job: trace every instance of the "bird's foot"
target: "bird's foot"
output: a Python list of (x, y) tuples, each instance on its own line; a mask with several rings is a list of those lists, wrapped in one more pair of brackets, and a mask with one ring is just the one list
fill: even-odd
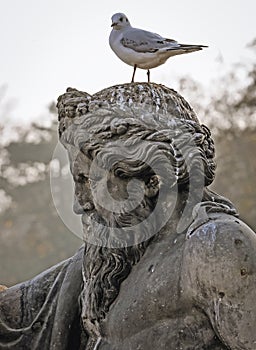
[(147, 70), (148, 83), (150, 83), (150, 70)]
[(134, 65), (134, 69), (131, 83), (134, 83), (134, 79), (137, 66), (138, 65)]

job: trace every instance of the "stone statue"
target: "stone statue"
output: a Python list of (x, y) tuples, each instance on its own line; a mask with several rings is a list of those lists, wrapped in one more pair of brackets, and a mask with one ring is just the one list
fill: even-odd
[(60, 140), (68, 152), (75, 188), (74, 211), (82, 217), (85, 245), (71, 258), (53, 267), (31, 280), (7, 289), (0, 294), (0, 318), (0, 349), (27, 349), (146, 350), (150, 349), (169, 350), (180, 349), (187, 350), (256, 349), (256, 305), (255, 301), (256, 265), (256, 237), (254, 232), (239, 219), (236, 209), (230, 201), (207, 188), (213, 181), (215, 172), (214, 145), (208, 128), (200, 123), (189, 105), (178, 93), (161, 85), (140, 83), (115, 86), (92, 95), (69, 88), (58, 100)]

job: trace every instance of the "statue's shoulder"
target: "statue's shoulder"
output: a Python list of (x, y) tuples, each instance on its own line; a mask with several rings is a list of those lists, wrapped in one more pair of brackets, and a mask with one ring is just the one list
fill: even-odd
[(221, 213), (211, 213), (208, 218), (203, 217), (204, 221), (199, 219), (197, 226), (193, 225), (193, 230), (189, 230), (184, 246), (181, 283), (184, 294), (188, 299), (194, 305), (204, 311), (208, 316), (213, 328), (220, 339), (231, 349), (255, 349), (256, 337), (255, 333), (256, 297), (255, 291), (256, 279), (256, 235), (254, 231), (248, 227), (245, 223), (234, 216)]
[(235, 216), (224, 213), (212, 213), (207, 215), (207, 217), (198, 220), (198, 224), (194, 225), (193, 229), (188, 231), (187, 237), (187, 241), (191, 244), (195, 244), (198, 246), (204, 245), (204, 250), (210, 250), (213, 248), (217, 253), (218, 247), (227, 251), (232, 251), (235, 247), (235, 250), (239, 249), (243, 246), (249, 249), (256, 249), (256, 234), (250, 227), (237, 217)]
[(223, 290), (235, 293), (240, 287), (240, 293), (243, 285), (245, 289), (251, 284), (255, 284), (256, 268), (256, 233), (242, 221), (236, 217), (231, 215), (220, 213), (209, 214), (208, 220), (200, 224), (188, 233), (184, 249), (184, 273), (188, 283), (192, 289), (198, 293), (198, 286), (201, 285), (209, 297), (212, 292), (211, 287), (217, 293), (222, 293)]

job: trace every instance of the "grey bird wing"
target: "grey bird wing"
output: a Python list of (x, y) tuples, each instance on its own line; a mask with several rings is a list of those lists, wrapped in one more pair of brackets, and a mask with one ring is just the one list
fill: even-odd
[(123, 38), (121, 39), (121, 43), (124, 47), (129, 48), (137, 52), (144, 53), (154, 52), (158, 51), (162, 49), (179, 49), (180, 45), (176, 41), (172, 39), (168, 39), (164, 38), (158, 34), (143, 30), (134, 28), (130, 28), (123, 33)]

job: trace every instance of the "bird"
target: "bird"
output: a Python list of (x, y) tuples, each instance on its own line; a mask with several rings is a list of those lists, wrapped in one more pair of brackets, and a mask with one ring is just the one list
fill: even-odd
[(165, 38), (158, 34), (145, 30), (132, 27), (126, 15), (122, 13), (116, 13), (111, 17), (112, 23), (111, 25), (112, 29), (109, 38), (109, 45), (116, 55), (124, 62), (134, 68), (131, 83), (134, 83), (135, 72), (137, 68), (147, 70), (148, 83), (150, 80), (150, 69), (157, 67), (165, 63), (167, 59), (173, 56), (198, 51), (209, 46), (201, 45), (180, 44), (176, 40)]

